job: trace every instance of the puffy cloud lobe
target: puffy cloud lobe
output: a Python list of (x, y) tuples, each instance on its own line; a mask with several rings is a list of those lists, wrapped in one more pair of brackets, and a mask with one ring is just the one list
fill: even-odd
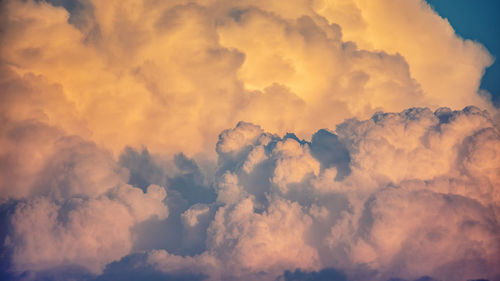
[[(417, 278), (424, 273), (440, 279), (458, 280), (462, 278), (469, 279), (482, 276), (492, 276), (495, 272), (493, 263), (498, 262), (498, 224), (494, 223), (497, 219), (489, 206), (483, 206), (476, 201), (459, 196), (429, 192), (423, 188), (419, 191), (395, 190), (382, 191), (374, 195), (374, 199), (367, 204), (366, 212), (368, 221), (372, 221), (372, 225), (361, 226), (370, 234), (361, 234), (358, 241), (354, 243), (352, 251), (353, 258), (358, 262), (367, 263), (383, 272), (386, 268), (390, 268), (391, 274), (408, 278)], [(385, 272), (386, 278), (391, 277)]]
[(304, 213), (299, 204), (280, 200), (273, 201), (267, 211), (261, 214), (255, 213), (254, 206), (251, 199), (247, 198), (234, 205), (223, 207), (217, 211), (216, 215), (209, 229), (208, 246), (208, 251), (218, 258), (224, 264), (229, 268), (223, 275), (254, 275), (259, 272), (267, 273), (267, 278), (273, 277), (279, 272), (290, 267), (300, 266), (306, 268), (314, 268), (318, 266), (318, 258), (315, 250), (303, 243), (304, 235), (311, 223), (311, 219)]
[(65, 265), (77, 265), (82, 266), (94, 273), (100, 273), (107, 264), (122, 257), (130, 252), (132, 245), (132, 240), (130, 229), (136, 223), (147, 219), (154, 215), (160, 218), (165, 218), (168, 214), (166, 207), (162, 202), (166, 195), (165, 190), (155, 185), (148, 188), (148, 192), (144, 193), (139, 189), (128, 186), (121, 186), (106, 195), (90, 199), (75, 198), (59, 203), (52, 201), (45, 197), (38, 197), (24, 203), (20, 203), (12, 219), (12, 233), (7, 243), (14, 247), (13, 262), (16, 270), (23, 271), (39, 271)]
[(213, 212), (208, 205), (204, 204), (195, 204), (181, 214), (182, 225), (183, 231), (183, 243), (189, 246), (189, 248), (202, 249), (197, 251), (202, 251), (205, 249), (205, 245), (206, 235), (199, 235), (202, 233), (206, 232), (206, 230), (213, 217)]
[(3, 90), (0, 99), (0, 107), (2, 111), (2, 118), (15, 121), (32, 120), (36, 120), (51, 125), (55, 125), (66, 130), (75, 129), (79, 129), (82, 136), (88, 136), (89, 132), (86, 130), (84, 122), (76, 116), (75, 108), (75, 104), (70, 102), (65, 96), (63, 89), (61, 85), (50, 82), (44, 76), (31, 73), (27, 73), (23, 75), (19, 75), (8, 66), (1, 64), (0, 69), (1, 77), (0, 84)]
[(190, 227), (194, 227), (198, 225), (200, 223), (199, 218), (201, 216), (205, 215), (209, 210), (208, 206), (204, 205), (195, 205), (182, 214), (182, 216), (184, 224)]
[(39, 195), (48, 195), (58, 198), (66, 198), (74, 196), (94, 196), (104, 193), (115, 186), (125, 182), (127, 178), (127, 172), (116, 164), (111, 154), (107, 151), (97, 147), (94, 143), (84, 140), (79, 137), (66, 135), (64, 131), (36, 121), (27, 120), (18, 122), (4, 121), (1, 131), (3, 145), (0, 151), (0, 157), (2, 165), (2, 181), (0, 185), (0, 198), (5, 200), (9, 198), (21, 198)]
[(221, 180), (218, 184), (217, 193), (217, 202), (228, 204), (233, 204), (238, 202), (247, 197), (248, 195), (243, 188), (238, 184), (238, 178), (235, 174), (227, 173), (222, 176)]
[(482, 46), (470, 40), (465, 40), (455, 35), (452, 27), (448, 21), (439, 17), (425, 1), (408, 1), (402, 2), (390, 0), (365, 1), (361, 0), (345, 1), (335, 1), (319, 0), (314, 2), (315, 10), (330, 21), (341, 25), (345, 40), (356, 42), (361, 49), (372, 50), (385, 50), (390, 53), (396, 52), (402, 55), (408, 63), (413, 77), (417, 80), (432, 105), (461, 108), (467, 105), (486, 106), (478, 95), (470, 95), (470, 91), (476, 91), (483, 74), (481, 69), (491, 64), (492, 59)]
[(286, 193), (286, 187), (288, 183), (299, 182), (303, 180), (305, 176), (309, 174), (318, 175), (320, 166), (318, 161), (312, 157), (307, 146), (300, 145), (297, 141), (289, 138), (282, 142), (278, 143), (276, 147), (273, 151), (273, 154), (279, 155), (275, 170), (274, 172), (273, 183), (277, 184), (280, 189), (283, 193)]
[(465, 139), (461, 156), (462, 158), (463, 171), (473, 178), (478, 177), (477, 181), (484, 182), (485, 193), (494, 193), (493, 198), (499, 199), (498, 190), (494, 188), (496, 183), (500, 182), (500, 174), (495, 159), (498, 159), (500, 153), (500, 149), (498, 141), (499, 138), (498, 131), (492, 128), (485, 128), (468, 137)]
[[(438, 190), (443, 193), (450, 192), (485, 201), (485, 203), (498, 202), (498, 196), (495, 187), (497, 179), (486, 180), (480, 184), (472, 175), (464, 170), (464, 165), (469, 166), (471, 153), (477, 154), (484, 149), (489, 149), (492, 153), (482, 155), (481, 162), (488, 166), (496, 155), (495, 149), (490, 142), (497, 143), (499, 138), (498, 129), (486, 112), (470, 106), (462, 111), (451, 111), (445, 108), (437, 110), (434, 114), (429, 109), (412, 109), (396, 114), (376, 114), (369, 120), (364, 121), (350, 120), (337, 126), (339, 137), (348, 147), (351, 153), (353, 172), (364, 171), (379, 185), (391, 183), (398, 184), (404, 181), (415, 179), (431, 182), (448, 177), (457, 180), (456, 190)], [(467, 151), (472, 140), (483, 134), (489, 135), (484, 142), (485, 148), (477, 146), (478, 152)], [(477, 188), (466, 190), (459, 188), (460, 181), (473, 183)], [(498, 164), (492, 164), (489, 168), (498, 172)], [(486, 197), (480, 194), (482, 189), (487, 189), (489, 193)], [(455, 184), (450, 184), (449, 189), (453, 188)]]
[(147, 263), (162, 271), (172, 273), (180, 273), (187, 272), (194, 274), (210, 273), (215, 280), (219, 276), (216, 270), (221, 267), (217, 259), (210, 255), (204, 254), (194, 256), (183, 257), (170, 254), (164, 250), (153, 250), (147, 255), (146, 260)]
[(107, 264), (130, 253), (135, 239), (130, 229), (139, 223), (153, 218), (164, 219), (168, 216), (168, 210), (163, 201), (166, 197), (165, 188), (152, 184), (145, 191), (127, 184), (128, 171), (118, 165), (109, 151), (98, 147), (92, 142), (84, 140), (77, 136), (69, 136), (62, 130), (43, 123), (31, 120), (15, 121), (4, 118), (1, 130), (3, 145), (1, 150), (2, 176), (0, 197), (4, 203), (13, 204), (13, 214), (9, 217), (8, 232), (2, 235), (6, 242), (5, 249), (12, 253), (11, 258), (12, 270), (17, 273), (28, 272), (42, 272), (55, 268), (77, 266), (94, 273), (100, 273)]

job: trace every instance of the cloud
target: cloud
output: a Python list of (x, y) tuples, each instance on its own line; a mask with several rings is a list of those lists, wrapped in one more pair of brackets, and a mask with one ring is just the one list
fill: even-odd
[(80, 137), (68, 135), (61, 129), (33, 120), (15, 121), (4, 119), (1, 131), (3, 145), (1, 150), (2, 179), (0, 196), (2, 203), (12, 205), (12, 209), (8, 215), (7, 232), (1, 236), (5, 239), (5, 253), (10, 252), (10, 262), (15, 273), (30, 272), (42, 272), (63, 266), (73, 266), (99, 274), (107, 264), (126, 255), (131, 251), (134, 241), (131, 231), (132, 226), (155, 217), (164, 220), (168, 215), (168, 208), (163, 202), (167, 194), (162, 186), (152, 185), (143, 190), (127, 184), (128, 171), (118, 165), (111, 153)]
[[(490, 56), (480, 44), (456, 37), (447, 21), (441, 18), (420, 0), (413, 0), (405, 4), (386, 1), (369, 4), (359, 1), (296, 1), (284, 8), (278, 2), (232, 1), (151, 3), (147, 2), (128, 3), (82, 1), (75, 4), (63, 3), (71, 12), (45, 2), (12, 0), (3, 3), (2, 68), (27, 79), (45, 80), (54, 89), (42, 96), (32, 95), (28, 101), (9, 103), (10, 110), (23, 111), (37, 99), (41, 100), (42, 109), (50, 124), (61, 127), (72, 134), (83, 135), (118, 154), (126, 146), (138, 147), (145, 145), (152, 151), (172, 154), (183, 152), (190, 157), (196, 154), (214, 155), (213, 150), (218, 133), (241, 120), (259, 124), (268, 131), (281, 134), (291, 131), (308, 139), (312, 133), (352, 117), (367, 118), (377, 111), (399, 111), (413, 106), (429, 107), (450, 106), (455, 109), (473, 105), (495, 111), (491, 104), (476, 93), (483, 70), (492, 62)], [(7, 96), (18, 96), (19, 87), (8, 87)]]
[(384, 0), (294, 1), (285, 5), (279, 1), (76, 1), (31, 1), (9, 0), (1, 3), (0, 93), (0, 211), (1, 237), (0, 275), (13, 280), (110, 280), (114, 279), (219, 280), (315, 280), (328, 277), (343, 280), (427, 280), (489, 279), (498, 280), (500, 211), (500, 135), (497, 110), (477, 89), (484, 70), (493, 60), (481, 44), (457, 37), (450, 25), (421, 0), (401, 1)]
[(122, 186), (104, 196), (93, 199), (74, 198), (58, 204), (45, 197), (34, 198), (25, 203), (19, 203), (14, 214), (11, 218), (12, 230), (6, 241), (7, 245), (13, 248), (12, 262), (16, 271), (39, 271), (63, 265), (77, 265), (82, 266), (94, 273), (100, 273), (106, 264), (122, 257), (130, 252), (133, 240), (129, 228), (135, 224), (154, 216), (165, 218), (168, 213), (162, 202), (165, 196), (165, 192), (161, 187), (151, 186), (145, 194), (140, 190), (129, 186)]
[(27, 120), (18, 122), (4, 121), (1, 130), (3, 146), (0, 150), (0, 156), (2, 168), (2, 178), (0, 198), (4, 200), (8, 198), (22, 198), (39, 195), (48, 195), (59, 198), (67, 198), (73, 196), (92, 196), (104, 193), (113, 187), (125, 182), (127, 178), (127, 171), (116, 164), (111, 153), (98, 147), (93, 143), (76, 136), (66, 135), (64, 131), (37, 121)]
[(317, 253), (309, 246), (303, 243), (303, 237), (311, 224), (311, 219), (301, 211), (300, 204), (279, 200), (271, 202), (268, 210), (261, 214), (255, 213), (253, 204), (250, 199), (246, 199), (231, 207), (223, 207), (217, 211), (216, 215), (208, 230), (208, 240), (209, 250), (228, 267), (227, 273), (239, 275), (246, 272), (254, 273), (259, 272), (273, 272), (298, 265), (305, 268), (314, 268), (318, 261)]
[[(463, 278), (496, 277), (495, 264), (498, 260), (498, 198), (495, 186), (497, 178), (489, 179), (489, 175), (498, 174), (500, 167), (493, 159), (497, 156), (496, 146), (500, 141), (498, 129), (487, 113), (471, 106), (460, 111), (441, 108), (434, 112), (424, 108), (414, 108), (398, 113), (377, 113), (370, 119), (361, 121), (352, 119), (338, 125), (335, 131), (318, 131), (312, 143), (289, 136), (282, 138), (273, 136), (250, 124), (238, 124), (234, 129), (224, 131), (219, 138), (219, 148), (229, 144), (232, 150), (219, 150), (222, 162), (219, 167), (227, 172), (218, 171), (221, 178), (218, 203), (207, 208), (216, 208), (215, 217), (208, 228), (207, 249), (202, 255), (208, 255), (226, 266), (221, 268), (214, 266), (205, 272), (215, 280), (229, 276), (251, 280), (279, 275), (282, 271), (297, 268), (304, 270), (317, 270), (327, 267), (334, 267), (345, 272), (353, 280), (386, 280), (397, 277), (412, 280), (428, 275), (438, 279), (453, 280)], [(349, 163), (351, 172), (340, 179), (336, 177), (336, 163), (328, 164), (326, 152), (319, 157), (325, 165), (322, 170), (312, 151), (321, 151), (332, 142), (336, 151), (330, 155), (343, 155), (338, 163)], [(264, 154), (251, 171), (245, 163), (253, 160), (256, 147)], [(290, 176), (284, 182), (273, 180), (284, 171), (296, 172), (297, 180)], [(301, 173), (310, 161), (316, 161), (318, 170), (309, 170), (309, 176), (304, 178)], [(474, 173), (464, 173), (464, 166), (474, 165)], [(168, 260), (164, 265), (156, 268), (168, 272)], [(231, 166), (223, 165), (230, 155)], [(427, 166), (426, 170), (415, 170), (423, 165)], [(402, 164), (390, 165), (400, 160)], [(250, 131), (258, 133), (244, 135)], [(261, 168), (269, 171), (266, 175)]]
[[(160, 158), (145, 151), (125, 150), (118, 163), (108, 152), (78, 138), (65, 136), (63, 131), (45, 125), (27, 132), (48, 136), (53, 143), (46, 157), (40, 159), (40, 169), (34, 170), (43, 184), (33, 183), (31, 192), (19, 197), (10, 220), (10, 228), (6, 245), (12, 252), (12, 268), (17, 272), (50, 272), (61, 267), (79, 266), (94, 274), (101, 274), (108, 264), (134, 252), (146, 250), (144, 266), (171, 276), (189, 274), (205, 276), (210, 280), (233, 278), (245, 280), (276, 279), (287, 270), (315, 271), (332, 267), (342, 271), (353, 280), (403, 278), (411, 281), (427, 274), (437, 279), (480, 278), (494, 279), (499, 274), (495, 266), (498, 261), (498, 191), (496, 187), (500, 167), (496, 161), (500, 140), (498, 127), (486, 112), (473, 107), (457, 111), (441, 108), (433, 112), (425, 108), (413, 108), (397, 113), (377, 113), (367, 120), (349, 119), (330, 130), (321, 130), (315, 133), (311, 141), (303, 140), (291, 133), (280, 137), (250, 123), (240, 123), (220, 134), (217, 146), (219, 157), (214, 182), (209, 181), (194, 160), (180, 154), (171, 159), (174, 170), (163, 170)], [(127, 171), (141, 175), (141, 185), (165, 180), (169, 196), (166, 200), (165, 188), (152, 184), (145, 190), (127, 184)], [(212, 184), (216, 197), (209, 199), (197, 196), (209, 191)], [(51, 171), (64, 177), (48, 177)], [(344, 172), (339, 178), (337, 169)]]
[[(344, 39), (356, 42), (360, 48), (368, 50), (385, 50), (390, 53), (396, 52), (402, 55), (408, 63), (413, 78), (417, 80), (432, 105), (449, 106), (453, 108), (459, 108), (469, 105), (485, 106), (477, 103), (479, 96), (470, 94), (471, 91), (477, 91), (485, 66), (489, 66), (493, 61), (483, 46), (470, 40), (465, 40), (455, 35), (453, 28), (447, 20), (439, 17), (425, 1), (407, 1), (403, 2), (379, 0), (370, 2), (359, 0), (353, 1), (315, 1), (319, 13), (331, 21), (339, 23), (343, 28)], [(457, 62), (454, 58), (460, 58)]]

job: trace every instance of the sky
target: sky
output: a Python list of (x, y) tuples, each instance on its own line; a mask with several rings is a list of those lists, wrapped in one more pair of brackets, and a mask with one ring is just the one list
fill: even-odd
[[(498, 58), (500, 51), (500, 29), (496, 28), (500, 25), (500, 19), (498, 15), (500, 12), (500, 2), (493, 0), (480, 0), (476, 1), (464, 0), (451, 1), (435, 0), (426, 1), (443, 17), (447, 19), (459, 36), (477, 41), (484, 45), (494, 57)], [(485, 73), (482, 79), (480, 88), (488, 91), (492, 96), (494, 103), (498, 107), (500, 100), (500, 71), (500, 64), (496, 58), (494, 64), (487, 68)]]
[(188, 1), (8, 0), (0, 2), (0, 213), (0, 280), (69, 280), (86, 281), (109, 280), (313, 280), (372, 281), (471, 280), (500, 280), (500, 115), (498, 109), (497, 36), (493, 27), (498, 6), (494, 1), (300, 0), (284, 2), (277, 0), (202, 0)]

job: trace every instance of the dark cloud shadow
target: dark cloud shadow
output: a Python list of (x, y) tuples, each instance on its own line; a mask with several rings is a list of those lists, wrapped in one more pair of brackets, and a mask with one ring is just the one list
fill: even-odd
[(311, 154), (321, 163), (321, 170), (323, 170), (334, 166), (337, 170), (336, 180), (341, 180), (351, 173), (350, 166), (350, 155), (346, 147), (341, 143), (336, 135), (326, 130), (321, 129), (312, 136), (311, 145)]
[(347, 281), (348, 279), (346, 275), (341, 271), (331, 268), (325, 268), (320, 271), (316, 272), (317, 271), (310, 272), (302, 271), (297, 268), (294, 272), (286, 270), (284, 274), (278, 277), (275, 281)]
[(198, 166), (194, 160), (188, 158), (183, 154), (181, 153), (174, 156), (174, 163), (179, 171), (177, 175), (171, 177), (167, 177), (167, 185), (169, 190), (175, 190), (180, 193), (182, 197), (186, 200), (189, 206), (199, 203), (211, 203), (215, 202), (216, 194), (212, 187), (204, 186), (204, 177)]
[(156, 184), (161, 186), (165, 186), (166, 182), (166, 177), (165, 173), (154, 161), (148, 150), (145, 148), (140, 152), (127, 146), (121, 154), (119, 158), (119, 164), (123, 167), (127, 168), (130, 172), (129, 183), (134, 186), (139, 187), (145, 191), (150, 184)]
[(207, 279), (207, 276), (199, 274), (185, 273), (166, 274), (156, 270), (145, 262), (146, 256), (142, 254), (133, 254), (135, 255), (130, 255), (123, 258), (119, 261), (109, 264), (106, 268), (103, 274), (89, 281), (113, 281), (117, 280), (124, 281), (140, 281), (144, 280), (153, 281), (199, 281)]
[(12, 255), (12, 249), (8, 247), (6, 243), (6, 239), (9, 233), (10, 225), (10, 217), (15, 210), (16, 202), (12, 200), (4, 203), (0, 205), (0, 280), (13, 280), (14, 276), (12, 274), (9, 270), (11, 265), (10, 263), (10, 259)]

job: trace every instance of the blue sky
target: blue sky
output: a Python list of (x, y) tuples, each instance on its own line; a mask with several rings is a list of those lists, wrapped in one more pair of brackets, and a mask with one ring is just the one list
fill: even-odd
[(487, 69), (485, 74), (482, 79), (481, 88), (487, 90), (492, 94), (493, 100), (498, 107), (500, 104), (500, 64), (499, 60), (500, 52), (500, 1), (496, 0), (427, 0), (442, 17), (447, 18), (450, 23), (458, 34), (463, 37), (481, 42), (496, 59), (493, 65)]

